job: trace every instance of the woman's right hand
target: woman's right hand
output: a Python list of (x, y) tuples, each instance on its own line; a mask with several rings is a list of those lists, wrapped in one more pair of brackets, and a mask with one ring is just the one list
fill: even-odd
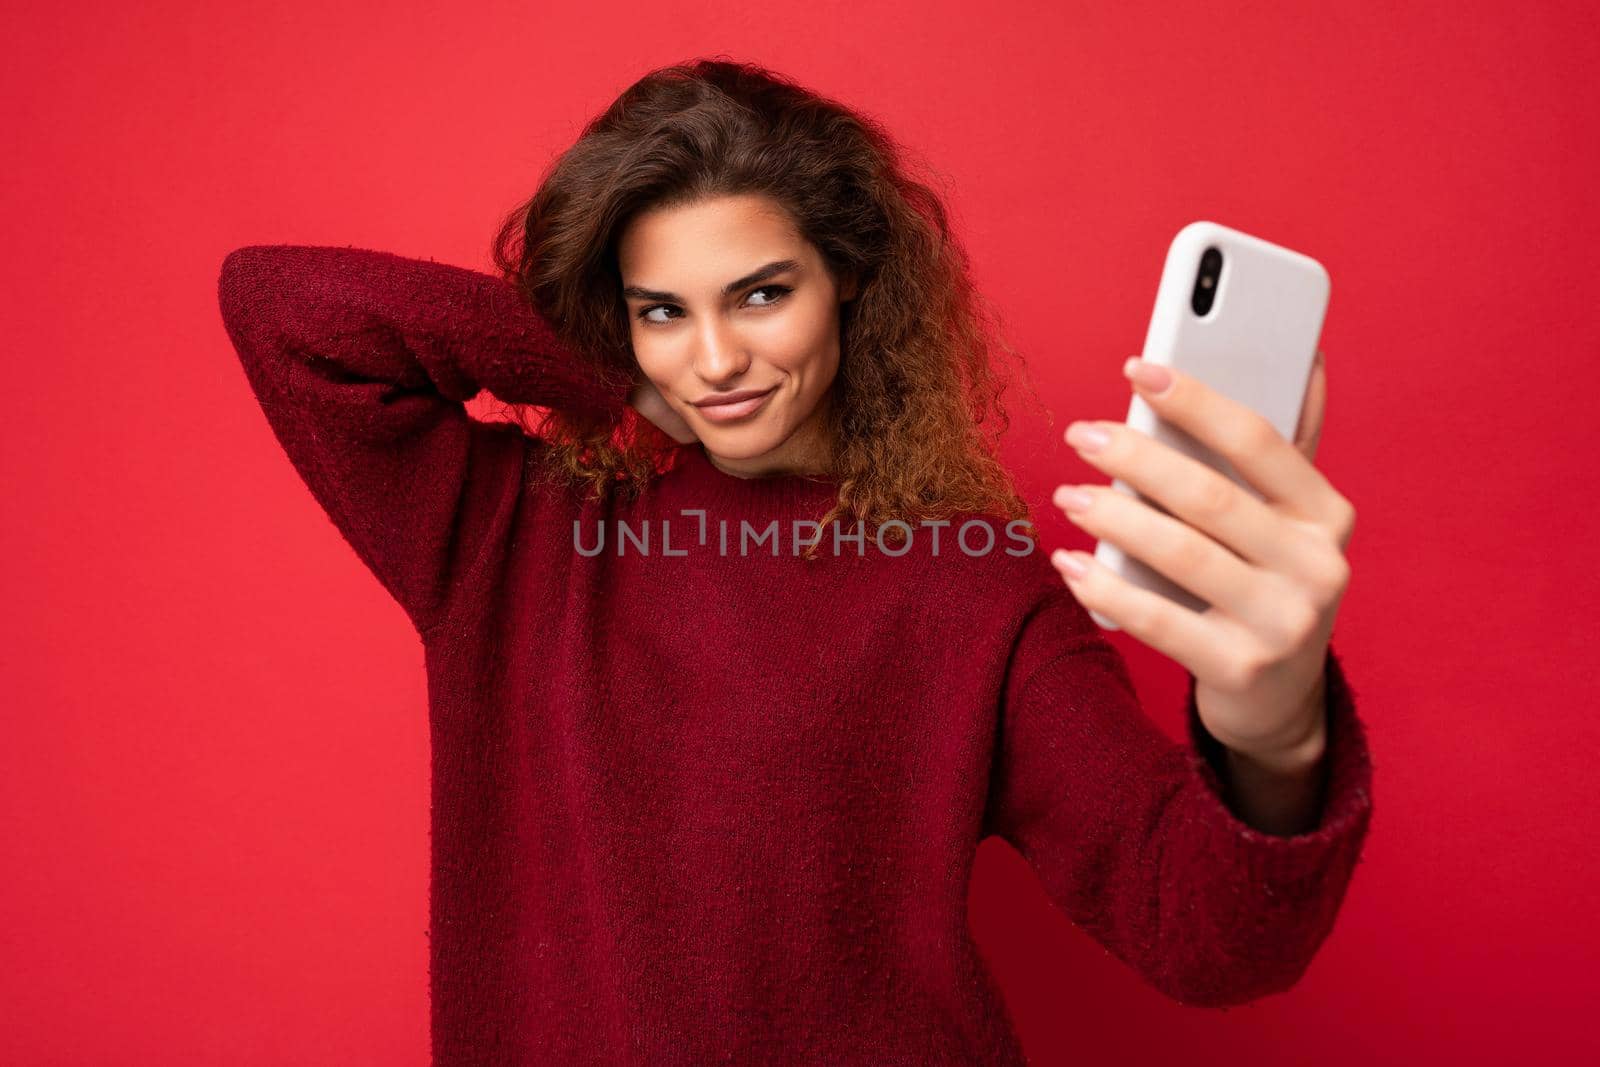
[(681, 416), (669, 406), (658, 390), (648, 378), (642, 378), (629, 395), (628, 402), (644, 417), (677, 442), (687, 444), (699, 441), (698, 436)]

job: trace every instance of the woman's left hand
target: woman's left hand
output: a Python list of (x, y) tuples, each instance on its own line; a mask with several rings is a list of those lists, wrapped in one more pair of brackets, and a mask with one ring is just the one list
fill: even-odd
[[(1082, 604), (1185, 666), (1196, 677), (1196, 708), (1207, 730), (1229, 748), (1286, 774), (1302, 771), (1319, 761), (1326, 743), (1324, 671), (1334, 619), (1352, 571), (1343, 553), (1353, 531), (1356, 510), (1313, 465), (1325, 406), (1325, 373), (1321, 351), (1317, 353), (1294, 443), (1287, 441), (1263, 416), (1183, 373), (1129, 359), (1124, 369), (1138, 393), (1158, 414), (1222, 456), (1263, 497), (1259, 499), (1215, 470), (1119, 422), (1073, 423), (1066, 436), (1087, 462), (1159, 503), (1170, 515), (1105, 485), (1060, 486), (1054, 500), (1087, 534), (1111, 541), (1211, 605), (1198, 613), (1120, 578), (1085, 553), (1057, 550), (1051, 558)], [(1132, 376), (1140, 366), (1168, 373), (1171, 388), (1143, 384)], [(1071, 487), (1085, 494), (1090, 504), (1081, 511), (1066, 510)], [(1082, 579), (1071, 576), (1061, 558), (1069, 555), (1087, 567)], [(1081, 431), (1098, 428), (1108, 436), (1098, 449)]]

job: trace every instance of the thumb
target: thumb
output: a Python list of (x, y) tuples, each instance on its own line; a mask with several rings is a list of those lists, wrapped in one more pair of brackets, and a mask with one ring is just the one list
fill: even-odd
[(1326, 376), (1323, 351), (1318, 348), (1309, 379), (1294, 440), (1295, 445), (1308, 460), (1314, 461), (1320, 439), (1326, 404)]

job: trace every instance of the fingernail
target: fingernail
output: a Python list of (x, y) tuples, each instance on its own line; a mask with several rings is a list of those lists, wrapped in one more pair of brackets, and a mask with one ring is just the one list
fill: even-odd
[(1061, 569), (1067, 572), (1067, 576), (1071, 579), (1080, 579), (1086, 575), (1087, 569), (1084, 564), (1066, 550), (1057, 548), (1050, 558)]
[(1131, 357), (1125, 362), (1124, 372), (1134, 383), (1157, 396), (1164, 394), (1172, 382), (1173, 378), (1169, 371), (1160, 365), (1147, 362), (1137, 357)]
[(1064, 485), (1057, 488), (1053, 496), (1053, 502), (1058, 506), (1069, 512), (1078, 512), (1087, 509), (1092, 502), (1092, 497), (1088, 494), (1069, 486)]
[(1107, 432), (1087, 423), (1075, 422), (1068, 428), (1066, 439), (1071, 446), (1086, 452), (1094, 452), (1108, 444), (1111, 438)]

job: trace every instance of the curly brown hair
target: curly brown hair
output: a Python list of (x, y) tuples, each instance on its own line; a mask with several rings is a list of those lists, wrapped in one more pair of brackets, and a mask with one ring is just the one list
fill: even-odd
[[(780, 204), (837, 277), (857, 278), (858, 298), (842, 305), (840, 359), (828, 421), (840, 491), (821, 525), (852, 515), (872, 528), (895, 518), (908, 523), (967, 514), (1026, 520), (1030, 511), (995, 452), (1010, 421), (1001, 399), (1010, 379), (991, 355), (990, 340), (1022, 366), (1022, 358), (1000, 332), (997, 315), (969, 279), (968, 257), (952, 232), (946, 208), (933, 188), (908, 174), (907, 154), (876, 121), (756, 65), (709, 58), (653, 70), (625, 90), (547, 170), (534, 196), (509, 214), (491, 246), (495, 264), (604, 384), (620, 389), (642, 381), (634, 359), (616, 252), (617, 238), (637, 212), (730, 195), (761, 194)], [(513, 414), (524, 430), (550, 443), (548, 468), (575, 486), (637, 495), (679, 445), (629, 406), (610, 414), (550, 409), (531, 427), (522, 409)]]

